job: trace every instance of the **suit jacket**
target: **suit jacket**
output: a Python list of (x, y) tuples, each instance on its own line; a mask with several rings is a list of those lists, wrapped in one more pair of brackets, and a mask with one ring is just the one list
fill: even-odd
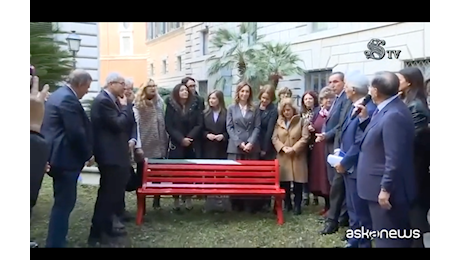
[(131, 103), (125, 106), (118, 106), (112, 99), (106, 91), (101, 91), (95, 99), (94, 99), (91, 110), (91, 118), (94, 135), (94, 154), (96, 162), (100, 165), (105, 165), (127, 167), (131, 165), (130, 153), (128, 145), (128, 141), (133, 135), (132, 131), (137, 132)]
[(361, 144), (357, 168), (357, 187), (359, 196), (364, 199), (377, 202), (379, 193), (382, 187), (390, 193), (390, 203), (404, 205), (409, 205), (413, 201), (415, 194), (415, 189), (414, 168), (413, 159), (414, 155), (413, 146), (415, 131), (411, 113), (405, 104), (398, 97), (390, 102), (376, 114), (368, 124), (364, 132)]
[(226, 123), (227, 131), (229, 135), (229, 142), (227, 150), (227, 153), (238, 154), (236, 153), (245, 154), (247, 153), (239, 148), (239, 145), (244, 142), (253, 144), (253, 148), (251, 153), (259, 153), (260, 151), (259, 137), (261, 125), (261, 119), (259, 109), (256, 107), (247, 110), (245, 117), (243, 117), (242, 113), (238, 104), (233, 104), (228, 107), (227, 112), (227, 118)]
[(90, 122), (79, 100), (73, 90), (66, 86), (62, 86), (50, 96), (45, 105), (45, 111), (44, 120), (42, 125), (41, 132), (49, 145), (50, 149), (49, 162), (51, 166), (65, 170), (81, 170), (84, 166), (85, 162), (89, 160), (93, 153), (92, 148), (93, 140)]
[(278, 113), (277, 106), (272, 103), (264, 110), (259, 110), (261, 118), (261, 127), (259, 137), (260, 147), (261, 151), (265, 151), (266, 155), (262, 158), (264, 159), (271, 160), (275, 159), (277, 154), (275, 148), (274, 150), (273, 144), (271, 140), (273, 133), (278, 117)]
[[(332, 142), (337, 142), (337, 139), (335, 138), (338, 130), (346, 115), (347, 104), (348, 104), (348, 108), (351, 103), (347, 98), (345, 92), (344, 94), (344, 90), (340, 95), (335, 101), (331, 110), (329, 111), (329, 115), (323, 127), (323, 131), (322, 132), (326, 133), (326, 141), (332, 143)], [(337, 143), (336, 144), (334, 147), (338, 147)]]
[[(227, 112), (222, 110), (221, 110), (217, 119), (217, 121), (214, 121), (214, 116), (212, 111), (206, 112), (204, 116), (204, 123), (203, 140), (203, 144), (206, 149), (203, 150), (203, 157), (207, 159), (227, 159), (227, 155), (228, 135), (226, 128), (226, 122)], [(209, 134), (216, 134), (214, 135), (222, 134), (225, 138), (221, 141), (214, 140), (212, 141), (205, 137)]]
[[(360, 146), (364, 132), (359, 126), (360, 124), (359, 117), (351, 119), (352, 112), (353, 114), (353, 109), (350, 109), (342, 126), (340, 149), (346, 154), (341, 161), (341, 165), (346, 169), (349, 174), (348, 177), (356, 179), (356, 174), (355, 167), (357, 166)], [(366, 106), (369, 115), (372, 115), (377, 107), (371, 100)]]

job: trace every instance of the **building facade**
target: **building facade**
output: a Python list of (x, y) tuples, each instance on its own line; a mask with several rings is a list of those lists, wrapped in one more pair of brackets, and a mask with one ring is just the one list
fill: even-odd
[(133, 79), (135, 88), (139, 86), (147, 80), (147, 48), (145, 43), (146, 37), (146, 23), (140, 22), (99, 22), (100, 38), (100, 47), (101, 73), (102, 81), (104, 81), (107, 75), (111, 72), (118, 72), (125, 76)]
[[(264, 35), (264, 41), (270, 41), (289, 42), (293, 51), (298, 54), (304, 62), (298, 65), (306, 72), (302, 75), (293, 75), (286, 77), (279, 83), (279, 87), (287, 86), (292, 89), (295, 95), (300, 95), (306, 90), (318, 90), (326, 85), (329, 75), (334, 71), (348, 72), (358, 70), (371, 77), (375, 72), (383, 70), (396, 71), (408, 66), (418, 66), (428, 77), (430, 64), (430, 22), (423, 23), (403, 22), (382, 22), (376, 23), (354, 22), (335, 23), (315, 22), (298, 22), (294, 23), (280, 22), (258, 22), (257, 27), (257, 35)], [(215, 78), (207, 76), (207, 71), (209, 64), (208, 59), (214, 54), (218, 58), (221, 54), (219, 50), (213, 50), (209, 43), (209, 39), (213, 37), (213, 32), (223, 26), (232, 29), (236, 29), (239, 23), (219, 23), (196, 22), (185, 24), (186, 49), (183, 61), (186, 74), (196, 78), (200, 83), (200, 91), (205, 92), (213, 88)], [(401, 50), (399, 58), (386, 56), (380, 60), (367, 59), (364, 53), (367, 49), (367, 45), (372, 38), (385, 40), (385, 50)], [(223, 87), (227, 95), (234, 91), (235, 85)], [(222, 76), (232, 78), (235, 72), (226, 71), (221, 73)]]
[[(91, 74), (93, 81), (90, 87), (89, 92), (83, 99), (89, 98), (96, 95), (101, 90), (100, 81), (100, 67), (99, 44), (99, 30), (97, 22), (60, 22), (56, 24), (63, 33), (55, 36), (59, 41), (66, 42), (67, 33), (74, 31), (80, 36), (81, 40), (79, 52), (76, 55), (76, 67), (79, 69), (83, 69), (87, 71)], [(68, 45), (63, 45), (62, 48), (68, 49)]]
[(185, 53), (186, 39), (185, 37), (184, 22), (146, 22), (146, 41), (143, 42), (146, 46), (147, 68), (147, 73), (149, 77), (154, 79), (156, 83), (159, 87), (170, 89), (180, 82), (181, 78), (185, 77), (185, 72), (183, 60)]

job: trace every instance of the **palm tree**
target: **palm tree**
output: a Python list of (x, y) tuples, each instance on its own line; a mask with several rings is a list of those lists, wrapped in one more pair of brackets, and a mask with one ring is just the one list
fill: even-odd
[[(213, 37), (210, 42), (213, 47), (217, 50), (223, 50), (222, 56), (216, 59), (215, 55), (209, 58), (208, 60), (214, 59), (210, 65), (208, 71), (208, 75), (211, 76), (218, 74), (224, 69), (238, 69), (238, 82), (245, 81), (253, 83), (257, 82), (261, 77), (262, 73), (260, 69), (253, 66), (254, 62), (252, 61), (259, 55), (257, 55), (260, 45), (259, 43), (262, 38), (261, 36), (257, 36), (257, 23), (242, 22), (237, 31), (233, 31), (224, 28), (220, 28), (215, 32)], [(224, 77), (220, 76), (216, 82), (216, 87), (218, 88), (224, 85)], [(254, 42), (250, 43), (250, 37), (255, 37)], [(258, 90), (258, 87), (253, 89)]]
[(267, 74), (267, 78), (273, 85), (276, 89), (278, 85), (280, 79), (283, 79), (283, 76), (296, 75), (302, 75), (305, 71), (300, 67), (298, 65), (299, 63), (303, 62), (297, 54), (293, 53), (290, 47), (290, 43), (275, 43), (267, 42), (262, 44), (262, 49), (257, 54), (257, 58), (252, 60), (257, 63), (253, 65), (256, 66)]
[(60, 47), (66, 44), (65, 42), (60, 42), (55, 39), (56, 34), (62, 33), (59, 29), (50, 22), (30, 22), (30, 64), (35, 66), (37, 75), (40, 77), (41, 84), (50, 84), (50, 91), (55, 90), (57, 84), (66, 78), (72, 69), (72, 58), (68, 51)]

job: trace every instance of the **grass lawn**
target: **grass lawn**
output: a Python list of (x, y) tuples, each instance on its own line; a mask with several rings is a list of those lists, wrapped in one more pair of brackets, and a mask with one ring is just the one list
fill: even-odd
[[(185, 212), (181, 214), (171, 212), (172, 198), (166, 198), (161, 200), (163, 209), (154, 211), (151, 207), (152, 199), (148, 199), (147, 213), (143, 226), (136, 226), (134, 222), (127, 223), (126, 227), (130, 236), (129, 247), (136, 247), (341, 247), (346, 243), (340, 240), (346, 230), (342, 228), (337, 234), (322, 236), (317, 232), (323, 227), (316, 212), (320, 211), (320, 206), (312, 206), (304, 207), (302, 216), (295, 216), (290, 213), (285, 213), (285, 225), (277, 226), (275, 216), (270, 213), (260, 213), (252, 215), (248, 213), (202, 213), (203, 200), (194, 200), (194, 209), (190, 212)], [(97, 192), (97, 187), (93, 186), (79, 185), (78, 199), (70, 220), (70, 226), (68, 238), (68, 247), (85, 247)], [(31, 231), (31, 238), (44, 247), (47, 232), (49, 215), (53, 203), (51, 179), (45, 175), (38, 203), (34, 209), (30, 227)], [(134, 214), (136, 210), (135, 193), (127, 193), (126, 198), (127, 209)]]

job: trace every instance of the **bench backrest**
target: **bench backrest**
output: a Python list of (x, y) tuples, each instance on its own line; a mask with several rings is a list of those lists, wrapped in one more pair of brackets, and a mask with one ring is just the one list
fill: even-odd
[[(274, 188), (279, 189), (279, 169), (278, 160), (268, 161), (255, 161), (245, 160), (239, 161), (217, 160), (146, 160), (143, 175), (143, 186), (153, 186), (149, 183), (163, 183), (170, 187), (173, 182), (176, 187), (193, 184), (200, 188), (210, 188), (214, 189), (225, 188), (247, 188), (255, 189)], [(159, 188), (163, 185), (152, 185)]]

